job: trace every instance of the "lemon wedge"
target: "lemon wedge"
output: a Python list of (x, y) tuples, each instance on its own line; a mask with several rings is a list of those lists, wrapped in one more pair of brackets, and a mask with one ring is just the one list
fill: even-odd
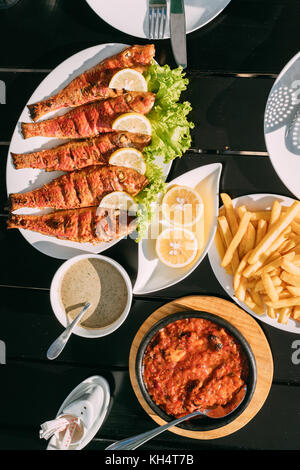
[(167, 228), (161, 232), (156, 241), (156, 253), (160, 261), (167, 266), (175, 268), (181, 268), (186, 266), (193, 262), (197, 255), (198, 245), (197, 239), (193, 232), (187, 229), (177, 228)]
[(196, 224), (202, 216), (204, 211), (204, 206), (201, 198), (198, 192), (194, 189), (187, 186), (183, 186), (177, 185), (168, 190), (164, 196), (162, 202), (162, 214), (165, 220), (175, 225), (187, 227)]
[(130, 91), (147, 92), (147, 84), (143, 74), (133, 69), (126, 68), (121, 70), (114, 74), (109, 84), (109, 88), (120, 89), (124, 89)]
[(142, 114), (136, 113), (125, 113), (120, 116), (113, 122), (112, 127), (113, 130), (125, 131), (144, 134), (151, 135), (151, 124), (148, 118)]
[(137, 205), (134, 199), (130, 195), (125, 192), (119, 191), (115, 191), (104, 196), (99, 205), (99, 208), (114, 209), (124, 210), (129, 212), (136, 213), (137, 209)]
[(123, 148), (117, 150), (113, 152), (109, 159), (109, 164), (114, 165), (126, 167), (134, 169), (140, 173), (145, 175), (146, 169), (146, 164), (144, 160), (142, 152), (134, 148)]

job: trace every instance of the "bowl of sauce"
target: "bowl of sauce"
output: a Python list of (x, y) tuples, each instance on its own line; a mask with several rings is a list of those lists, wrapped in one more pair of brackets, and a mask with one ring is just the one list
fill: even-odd
[(120, 264), (108, 257), (100, 255), (87, 254), (74, 257), (63, 263), (54, 275), (50, 289), (50, 299), (53, 311), (60, 323), (65, 327), (79, 314), (86, 302), (90, 302), (91, 306), (87, 311), (74, 330), (74, 334), (85, 337), (93, 338), (105, 336), (116, 330), (125, 320), (130, 310), (132, 299), (132, 285), (129, 276)]
[[(197, 410), (214, 409), (233, 409), (232, 413), (216, 420), (203, 416), (197, 417), (177, 425), (184, 429), (199, 431), (215, 429), (226, 425), (242, 413), (250, 402), (256, 387), (256, 361), (249, 344), (242, 334), (232, 325), (221, 317), (205, 312), (187, 311), (170, 315), (155, 324), (144, 337), (140, 345), (136, 358), (136, 374), (141, 393), (148, 404), (156, 414), (166, 421), (184, 416)], [(246, 383), (247, 391), (244, 400), (235, 408), (234, 403)]]

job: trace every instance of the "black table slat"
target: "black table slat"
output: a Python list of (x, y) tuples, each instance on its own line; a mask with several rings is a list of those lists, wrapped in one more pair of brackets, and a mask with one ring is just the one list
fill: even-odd
[[(27, 289), (0, 287), (0, 291), (2, 302), (0, 312), (5, 321), (2, 325), (0, 339), (5, 342), (7, 351), (7, 363), (21, 359), (25, 361), (46, 361), (46, 350), (63, 329), (52, 311), (49, 295), (49, 291), (34, 291)], [(72, 335), (65, 349), (54, 362), (62, 363), (95, 366), (100, 366), (107, 369), (127, 368), (130, 348), (136, 333), (141, 325), (152, 312), (169, 301), (168, 299), (146, 300), (139, 298), (134, 298), (129, 315), (121, 327), (113, 333), (105, 337), (92, 339), (84, 338)], [(274, 362), (274, 383), (295, 383), (300, 384), (299, 366), (293, 362), (292, 355), (299, 346), (292, 344), (299, 339), (297, 334), (282, 331), (261, 321), (259, 317), (256, 317), (264, 332), (270, 345)], [(209, 291), (200, 288), (193, 292), (198, 295), (210, 295)], [(214, 291), (211, 295), (230, 300), (225, 293), (219, 294)], [(26, 333), (20, 335), (17, 342), (15, 336), (17, 331)], [(193, 293), (187, 290), (183, 296)], [(181, 297), (180, 292), (175, 298)]]
[[(182, 94), (182, 100), (189, 100), (193, 108), (188, 118), (195, 123), (195, 127), (192, 131), (192, 147), (196, 149), (221, 150), (226, 148), (236, 151), (266, 151), (263, 132), (263, 119), (266, 101), (271, 88), (274, 82), (274, 78), (252, 78), (229, 76), (218, 76), (204, 75), (198, 72), (186, 72), (190, 82), (187, 91)], [(21, 112), (35, 89), (45, 77), (47, 73), (11, 72), (0, 72), (0, 79), (6, 84), (6, 104), (0, 105), (0, 119), (2, 124), (0, 130), (0, 142), (6, 142), (10, 141)], [(33, 140), (33, 149), (37, 147)]]
[[(70, 392), (83, 380), (93, 375), (102, 375), (107, 379), (110, 385), (112, 397), (109, 413), (95, 440), (85, 449), (104, 449), (111, 441), (125, 438), (151, 429), (156, 425), (141, 407), (131, 387), (128, 372), (118, 372), (108, 373), (96, 367), (83, 368), (66, 365), (53, 365), (21, 363), (1, 366), (0, 371), (1, 382), (9, 385), (0, 389), (0, 398), (3, 405), (0, 420), (0, 435), (7, 435), (5, 441), (12, 448), (18, 448), (17, 442), (29, 449), (44, 449), (46, 445), (45, 441), (39, 439), (38, 435), (40, 424), (55, 417), (59, 407)], [(234, 434), (218, 439), (201, 441), (184, 438), (169, 432), (164, 433), (148, 443), (147, 449), (187, 449), (191, 450), (204, 449), (257, 449), (262, 448), (262, 441), (265, 449), (271, 449), (276, 450), (298, 448), (298, 418), (295, 412), (295, 403), (298, 399), (298, 387), (291, 386), (273, 385), (267, 400), (257, 415), (243, 428)], [(21, 434), (26, 435), (24, 440), (19, 438)], [(13, 413), (11, 407), (12, 402), (14, 406)]]

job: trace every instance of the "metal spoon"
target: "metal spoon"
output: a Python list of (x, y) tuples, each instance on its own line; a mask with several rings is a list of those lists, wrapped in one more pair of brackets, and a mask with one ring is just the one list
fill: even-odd
[(65, 330), (52, 344), (49, 348), (47, 352), (47, 358), (50, 360), (57, 358), (64, 348), (73, 331), (73, 330), (83, 316), (84, 314), (90, 306), (90, 302), (86, 303), (82, 310), (78, 315), (70, 324)]
[(208, 416), (209, 418), (216, 419), (223, 418), (233, 412), (241, 403), (244, 399), (247, 390), (247, 386), (245, 384), (239, 391), (236, 396), (236, 399), (233, 407), (228, 407), (226, 413), (226, 406), (224, 407), (220, 406), (216, 408), (208, 409), (201, 411), (196, 411), (183, 417), (173, 420), (169, 422), (164, 425), (157, 427), (147, 432), (128, 438), (116, 442), (107, 447), (105, 450), (133, 450), (149, 440), (163, 432), (171, 427), (191, 418), (202, 415)]

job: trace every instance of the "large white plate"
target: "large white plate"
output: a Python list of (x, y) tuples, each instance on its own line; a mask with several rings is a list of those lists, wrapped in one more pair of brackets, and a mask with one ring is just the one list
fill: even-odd
[[(21, 133), (20, 122), (32, 122), (26, 105), (20, 116), (11, 140), (7, 163), (6, 177), (8, 194), (13, 193), (29, 191), (39, 187), (47, 183), (63, 173), (61, 172), (45, 172), (44, 170), (28, 169), (16, 170), (12, 162), (11, 152), (18, 153), (28, 152), (44, 148), (51, 147), (62, 142), (54, 138), (36, 137), (28, 139), (24, 139)], [(63, 62), (52, 71), (41, 83), (37, 88), (29, 100), (27, 104), (36, 102), (54, 94), (61, 89), (75, 77), (104, 59), (123, 50), (128, 45), (124, 44), (103, 44), (83, 50), (72, 56)], [(20, 229), (20, 231), (26, 240), (33, 246), (41, 252), (52, 257), (63, 259), (68, 259), (74, 256), (88, 252), (93, 253), (100, 253), (117, 243), (121, 239), (108, 243), (103, 243), (94, 245), (90, 243), (80, 243), (57, 239), (57, 238), (44, 235), (32, 231)], [(33, 209), (23, 208), (14, 213), (37, 213), (42, 212), (37, 209)], [(66, 107), (63, 111), (49, 113), (44, 119), (60, 114), (67, 111)], [(167, 176), (172, 163), (163, 166), (165, 176)]]
[[(149, 0), (111, 0), (107, 1), (91, 0), (86, 0), (90, 7), (94, 10), (96, 14), (113, 27), (121, 31), (136, 37), (145, 38), (149, 38), (148, 27), (148, 6)], [(230, 2), (230, 0), (185, 0), (186, 28), (188, 34), (202, 27), (219, 15), (222, 11)], [(169, 23), (167, 19), (166, 28), (164, 39), (170, 38)], [(169, 17), (170, 0), (167, 0), (167, 18)]]
[[(292, 319), (289, 319), (287, 324), (282, 324), (271, 318), (266, 314), (262, 315), (258, 315), (254, 312), (246, 305), (235, 297), (233, 287), (233, 276), (226, 273), (226, 271), (221, 266), (221, 260), (217, 249), (215, 243), (212, 242), (208, 255), (212, 269), (217, 279), (223, 288), (230, 297), (246, 311), (258, 319), (276, 328), (286, 331), (300, 334), (300, 323)], [(274, 200), (276, 199), (286, 206), (289, 206), (295, 201), (291, 198), (279, 195), (267, 194), (255, 194), (251, 195), (247, 195), (234, 199), (233, 202), (234, 207), (238, 207), (245, 204), (250, 210), (261, 210), (270, 209)]]
[(180, 185), (185, 185), (196, 189), (199, 193), (203, 201), (204, 207), (204, 241), (202, 249), (198, 254), (195, 262), (191, 265), (181, 268), (171, 268), (164, 265), (157, 257), (155, 250), (155, 236), (157, 223), (153, 221), (149, 228), (149, 235), (139, 243), (138, 260), (138, 275), (133, 289), (133, 293), (138, 295), (147, 294), (169, 287), (183, 280), (197, 268), (207, 253), (214, 239), (217, 223), (219, 192), (219, 184), (222, 168), (221, 163), (217, 163), (203, 166), (187, 172), (170, 182), (167, 186)]
[(299, 183), (300, 167), (300, 61), (300, 53), (298, 53), (289, 62), (280, 73), (271, 90), (267, 101), (264, 119), (264, 132), (266, 145), (270, 158), (272, 164), (279, 177), (288, 189), (298, 198), (300, 198), (300, 187)]

